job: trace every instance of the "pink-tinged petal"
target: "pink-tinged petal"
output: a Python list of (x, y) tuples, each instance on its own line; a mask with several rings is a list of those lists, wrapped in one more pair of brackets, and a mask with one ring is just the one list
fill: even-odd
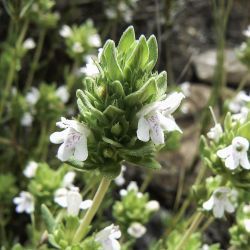
[(172, 116), (168, 116), (166, 117), (161, 114), (158, 114), (158, 115), (160, 122), (161, 126), (166, 130), (170, 132), (175, 131), (180, 131), (178, 132), (182, 133), (182, 131), (176, 123), (173, 117)]
[(226, 158), (225, 162), (225, 166), (229, 169), (232, 170), (236, 169), (239, 165), (240, 161), (239, 163), (239, 158), (234, 158), (231, 154), (230, 156)]
[(92, 200), (84, 200), (86, 201), (82, 201), (80, 205), (80, 209), (81, 209), (85, 210), (90, 208), (92, 206), (93, 202)]
[(250, 170), (250, 163), (246, 152), (242, 153), (240, 160), (240, 164), (243, 168), (248, 170), (249, 168)]
[(213, 195), (210, 199), (203, 203), (203, 209), (207, 210), (208, 211), (212, 210), (212, 209), (214, 205), (214, 199)]
[(67, 161), (73, 154), (74, 149), (69, 147), (66, 147), (65, 143), (64, 143), (59, 147), (57, 155), (58, 159), (60, 159), (62, 161)]
[(147, 119), (150, 129), (150, 136), (152, 140), (155, 144), (164, 144), (164, 134), (163, 130), (160, 125), (160, 121), (158, 115), (152, 115)]
[(87, 159), (88, 155), (87, 142), (87, 138), (85, 136), (81, 136), (81, 138), (75, 147), (74, 158), (79, 161), (85, 161)]
[(228, 213), (232, 213), (236, 210), (235, 209), (233, 205), (230, 201), (226, 200), (228, 201), (225, 201), (224, 207), (225, 205), (225, 209)]
[(180, 92), (181, 93), (175, 92), (174, 93), (170, 95), (164, 100), (160, 102), (159, 103), (159, 107), (158, 105), (159, 110), (163, 111), (167, 114), (172, 114), (180, 105), (183, 98), (185, 98), (184, 94)]
[(232, 146), (231, 145), (223, 149), (217, 151), (217, 156), (223, 159), (227, 158), (231, 153), (232, 155)]
[(144, 117), (141, 117), (138, 122), (137, 137), (140, 140), (145, 142), (149, 141), (150, 138), (149, 133), (149, 129), (150, 131), (149, 125), (147, 121)]
[(64, 130), (60, 132), (55, 132), (50, 135), (50, 141), (55, 144), (60, 144), (64, 142), (65, 137), (67, 134), (67, 130)]
[(224, 207), (220, 205), (222, 204), (219, 203), (218, 204), (214, 204), (213, 211), (213, 215), (217, 218), (222, 218), (224, 214)]

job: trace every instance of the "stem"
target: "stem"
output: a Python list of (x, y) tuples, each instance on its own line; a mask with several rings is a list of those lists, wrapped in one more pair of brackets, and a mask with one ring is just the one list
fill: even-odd
[[(5, 102), (10, 92), (11, 87), (15, 77), (16, 63), (16, 58), (14, 58), (13, 63), (10, 65), (6, 81), (6, 84), (4, 89), (2, 93), (2, 96), (0, 104), (0, 122), (2, 119), (2, 114), (4, 110)], [(28, 28), (29, 23), (30, 22), (26, 21), (25, 22), (15, 45), (15, 48), (16, 50), (20, 48), (21, 44), (22, 43)], [(17, 54), (17, 51), (14, 53)]]
[(140, 192), (144, 193), (147, 188), (153, 177), (153, 175), (152, 171), (149, 170), (147, 173), (147, 175), (142, 184), (140, 190)]
[(85, 215), (78, 229), (77, 230), (75, 235), (73, 239), (73, 242), (76, 243), (80, 242), (83, 237), (85, 236), (94, 217), (97, 211), (100, 206), (103, 199), (108, 189), (111, 182), (111, 180), (106, 177), (103, 177), (100, 184), (98, 189), (94, 197), (92, 206), (89, 209)]
[(46, 33), (46, 30), (44, 29), (40, 32), (39, 36), (38, 43), (33, 60), (32, 65), (31, 63), (31, 68), (28, 75), (26, 82), (26, 89), (28, 89), (31, 85), (33, 81), (34, 75), (37, 68), (38, 64), (41, 54), (43, 46)]
[(184, 235), (182, 239), (178, 245), (177, 246), (175, 250), (181, 250), (186, 248), (183, 248), (185, 245), (190, 236), (193, 234), (198, 227), (203, 217), (203, 214), (201, 213), (197, 213), (197, 214), (194, 219), (191, 225)]

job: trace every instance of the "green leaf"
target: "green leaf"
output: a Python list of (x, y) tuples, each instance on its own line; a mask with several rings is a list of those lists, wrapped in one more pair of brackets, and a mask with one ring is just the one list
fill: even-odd
[(137, 70), (140, 68), (142, 68), (142, 70), (148, 61), (149, 55), (149, 49), (146, 40), (145, 36), (141, 36), (137, 45), (133, 51), (131, 55), (128, 59), (125, 66), (125, 73), (127, 77), (128, 71), (129, 69), (133, 71)]
[(121, 37), (117, 48), (119, 53), (123, 53), (134, 43), (135, 39), (135, 34), (133, 26), (129, 26), (122, 35)]
[(156, 79), (156, 83), (158, 88), (158, 96), (161, 96), (165, 94), (167, 89), (167, 73), (168, 72), (164, 71), (162, 72), (158, 75)]
[(250, 140), (250, 121), (246, 123), (238, 129), (238, 136), (241, 136), (249, 140)]
[(120, 109), (119, 108), (112, 105), (110, 105), (104, 110), (103, 114), (109, 118), (111, 118), (111, 119), (115, 117), (116, 116), (118, 116), (124, 114), (124, 111)]
[(55, 228), (56, 222), (53, 216), (50, 211), (45, 204), (42, 204), (41, 209), (42, 217), (44, 221), (48, 232), (51, 233), (53, 232)]
[(153, 35), (151, 35), (147, 42), (148, 47), (149, 51), (149, 56), (148, 60), (149, 62), (153, 62), (153, 65), (152, 63), (151, 68), (147, 69), (151, 71), (153, 69), (157, 62), (158, 58), (158, 47), (156, 37)]
[(116, 80), (122, 80), (123, 78), (123, 73), (120, 67), (118, 62), (117, 57), (116, 51), (115, 44), (112, 40), (107, 41), (107, 45), (103, 51), (103, 53), (104, 57), (105, 57), (108, 74), (111, 79), (111, 80), (115, 81)]
[(102, 138), (104, 142), (105, 142), (111, 145), (119, 148), (123, 147), (121, 144), (115, 141), (104, 136)]
[(117, 93), (121, 96), (125, 96), (125, 94), (123, 88), (123, 87), (120, 81), (115, 81), (111, 83), (110, 84), (110, 85), (114, 93)]
[(232, 126), (232, 121), (231, 114), (228, 112), (226, 115), (226, 116), (224, 120), (224, 127), (225, 131), (230, 131)]
[(161, 166), (159, 162), (154, 159), (150, 159), (148, 160), (147, 158), (147, 160), (139, 162), (139, 164), (147, 168), (154, 169), (161, 169)]
[(132, 106), (136, 104), (137, 103), (144, 103), (147, 99), (151, 97), (156, 93), (157, 93), (157, 89), (156, 82), (154, 78), (152, 78), (147, 81), (140, 89), (135, 92), (131, 94), (126, 97), (125, 96), (125, 100), (127, 104), (127, 105)]

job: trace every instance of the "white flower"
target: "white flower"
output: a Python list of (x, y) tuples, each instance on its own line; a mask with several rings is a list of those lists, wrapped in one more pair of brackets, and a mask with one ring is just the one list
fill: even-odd
[(218, 151), (217, 150), (217, 155), (221, 158), (225, 160), (225, 166), (230, 169), (233, 170), (240, 166), (245, 169), (250, 169), (250, 164), (248, 159), (247, 152), (249, 147), (249, 143), (247, 139), (237, 136), (239, 137), (235, 137), (232, 141), (232, 144), (225, 148)]
[(54, 195), (54, 201), (59, 205), (64, 208), (67, 208), (67, 213), (70, 215), (77, 216), (79, 212), (80, 209), (85, 210), (91, 207), (92, 205), (92, 200), (88, 200), (82, 201), (82, 197), (80, 193), (78, 188), (72, 186), (69, 190), (65, 188), (61, 188), (57, 189)]
[(155, 144), (164, 144), (164, 131), (174, 131), (176, 130), (181, 132), (181, 130), (176, 123), (172, 115), (171, 115), (179, 106), (184, 96), (182, 93), (175, 92), (162, 101), (155, 102), (144, 106), (137, 114), (139, 118), (138, 124), (137, 135), (138, 139), (145, 142), (149, 141), (150, 137)]
[(72, 29), (67, 25), (63, 25), (59, 32), (60, 36), (65, 37), (63, 38), (67, 38), (71, 36), (72, 34)]
[(218, 187), (213, 193), (209, 200), (203, 203), (203, 208), (208, 211), (213, 210), (213, 213), (214, 217), (218, 218), (222, 218), (224, 214), (225, 211), (229, 213), (233, 213), (235, 210), (235, 209), (230, 199), (228, 199), (232, 197), (229, 197), (235, 195), (232, 191), (232, 190), (226, 187)]
[(209, 250), (210, 249), (209, 246), (210, 245), (204, 244), (201, 249), (202, 250)]
[(121, 236), (121, 231), (120, 231), (118, 226), (114, 226), (113, 224), (105, 228), (98, 233), (97, 234), (95, 238), (95, 240), (101, 244), (102, 248), (102, 250), (120, 250), (121, 248), (121, 247), (118, 240)]
[(240, 112), (241, 108), (245, 106), (246, 104), (246, 103), (250, 102), (250, 96), (245, 93), (247, 92), (243, 91), (240, 91), (232, 100), (229, 104), (229, 110), (234, 113), (236, 113)]
[(85, 66), (81, 68), (80, 69), (80, 73), (85, 74), (87, 76), (94, 76), (98, 74), (99, 74), (99, 70), (95, 63), (94, 62), (92, 58), (93, 57), (87, 56), (86, 59), (86, 66)]
[(183, 91), (184, 96), (189, 97), (191, 94), (191, 86), (190, 82), (185, 82), (181, 84), (180, 86), (182, 93)]
[(33, 117), (31, 113), (29, 112), (25, 112), (22, 117), (20, 122), (22, 126), (26, 127), (30, 127), (32, 125), (33, 121)]
[(63, 179), (62, 183), (62, 187), (66, 187), (64, 188), (70, 187), (72, 186), (76, 175), (76, 173), (72, 171), (68, 171), (70, 172), (66, 173)]
[(33, 161), (29, 161), (23, 172), (24, 175), (28, 178), (33, 178), (36, 174), (36, 170), (37, 172), (38, 166), (39, 166), (37, 162)]
[(34, 199), (32, 195), (28, 192), (24, 191), (22, 191), (19, 197), (15, 197), (13, 200), (14, 204), (16, 204), (16, 212), (19, 213), (25, 212), (26, 213), (30, 214), (34, 212)]
[(109, 8), (105, 10), (105, 12), (106, 16), (110, 19), (115, 19), (117, 17), (117, 13), (113, 8)]
[(127, 195), (129, 193), (127, 192), (134, 191), (136, 193), (137, 197), (137, 198), (141, 198), (143, 195), (140, 191), (139, 193), (139, 189), (137, 183), (135, 181), (131, 181), (128, 186), (126, 190), (124, 189), (120, 190), (120, 194), (122, 197)]
[(244, 205), (243, 208), (243, 212), (246, 213), (250, 213), (250, 205)]
[(99, 35), (97, 34), (93, 34), (88, 37), (88, 42), (90, 46), (96, 47), (100, 47), (101, 45), (101, 40)]
[(61, 86), (57, 88), (56, 92), (56, 96), (58, 96), (58, 97), (63, 103), (67, 103), (69, 99), (70, 96), (66, 86)]
[(117, 186), (121, 186), (125, 184), (124, 172), (126, 171), (126, 166), (122, 165), (121, 170), (121, 174), (120, 172), (119, 176), (117, 176), (114, 180)]
[(28, 104), (32, 105), (32, 106), (36, 104), (40, 97), (40, 93), (38, 89), (34, 87), (32, 87), (30, 91), (27, 93), (25, 98)]
[(158, 201), (154, 200), (149, 201), (146, 205), (146, 210), (151, 211), (149, 212), (154, 212), (159, 210), (160, 209), (160, 205)]
[(26, 39), (23, 43), (23, 48), (29, 50), (34, 49), (36, 45), (36, 44), (32, 38), (30, 38)]
[(242, 107), (240, 111), (240, 113), (234, 114), (232, 116), (232, 120), (235, 121), (239, 121), (240, 124), (242, 124), (246, 122), (248, 117), (249, 109), (246, 107)]
[(143, 236), (146, 232), (146, 228), (140, 223), (136, 222), (133, 222), (129, 227), (127, 231), (129, 235), (130, 235), (135, 238), (139, 238)]
[(243, 223), (246, 231), (249, 233), (250, 233), (250, 219), (244, 219)]
[(76, 42), (75, 42), (72, 47), (73, 52), (77, 53), (81, 53), (85, 50), (84, 49), (81, 44), (82, 43)]
[(243, 34), (248, 38), (250, 38), (250, 25), (249, 25), (246, 30), (243, 31)]
[(216, 142), (218, 142), (222, 135), (223, 135), (223, 131), (222, 126), (218, 123), (216, 124), (215, 125), (215, 126), (211, 128), (209, 132), (207, 134), (208, 138), (215, 141)]
[(89, 135), (89, 131), (84, 125), (77, 121), (73, 120), (67, 120), (66, 118), (62, 117), (60, 122), (57, 122), (56, 125), (64, 130), (60, 132), (54, 132), (50, 137), (50, 141), (53, 143), (57, 144), (61, 144), (61, 145), (58, 150), (57, 157), (62, 161), (66, 161), (72, 156), (77, 160), (81, 161), (85, 161), (86, 160), (88, 156), (87, 143), (87, 136)]

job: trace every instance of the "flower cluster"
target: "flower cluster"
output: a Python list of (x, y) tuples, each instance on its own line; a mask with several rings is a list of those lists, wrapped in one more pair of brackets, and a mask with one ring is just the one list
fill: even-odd
[[(101, 173), (112, 176), (117, 176), (120, 172), (120, 162), (125, 160), (152, 168), (160, 168), (159, 164), (154, 159), (155, 153), (165, 144), (165, 134), (174, 131), (181, 131), (174, 119), (172, 114), (179, 106), (184, 96), (182, 93), (165, 94), (167, 83), (166, 72), (158, 73), (152, 72), (157, 60), (157, 45), (155, 37), (151, 36), (147, 41), (143, 35), (136, 41), (133, 27), (129, 27), (122, 36), (117, 47), (113, 41), (108, 40), (99, 54), (97, 61), (93, 61), (99, 73), (85, 78), (84, 89), (77, 90), (77, 102), (80, 113), (77, 121), (64, 120), (64, 127), (61, 122), (59, 126), (65, 129), (62, 133), (54, 133), (51, 137), (51, 141), (55, 143), (63, 143), (58, 152), (59, 159), (71, 162), (74, 166), (84, 168), (85, 170), (94, 169), (98, 169)], [(84, 164), (78, 163), (77, 165), (76, 161), (84, 161)], [(60, 138), (54, 138), (60, 134)]]

